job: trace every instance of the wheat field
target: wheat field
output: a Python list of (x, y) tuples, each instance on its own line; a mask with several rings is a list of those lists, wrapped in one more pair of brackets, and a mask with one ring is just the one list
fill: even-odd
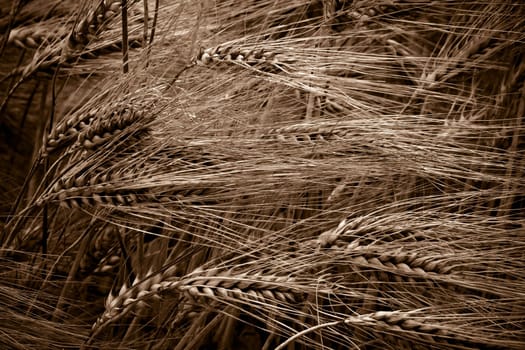
[(0, 349), (166, 349), (225, 350), (382, 349), (525, 349), (525, 5), (519, 1), (401, 0), (83, 0), (1, 0), (0, 5), (0, 179)]

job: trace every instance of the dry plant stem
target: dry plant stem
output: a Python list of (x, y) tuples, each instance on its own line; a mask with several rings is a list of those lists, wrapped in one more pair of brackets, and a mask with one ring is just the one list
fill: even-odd
[(137, 248), (138, 260), (138, 266), (137, 277), (141, 280), (145, 277), (145, 273), (146, 273), (145, 269), (144, 258), (144, 234), (145, 233), (141, 232), (138, 235), (138, 244)]
[[(148, 68), (149, 64), (153, 42), (157, 25), (158, 17), (159, 12), (160, 0), (156, 0), (155, 3), (154, 14), (151, 29), (149, 40), (149, 42), (145, 36), (144, 45), (146, 45), (146, 56), (145, 61), (146, 59), (145, 67)], [(145, 17), (148, 10), (147, 0), (144, 0), (144, 9)], [(144, 26), (144, 35), (147, 36), (147, 29), (148, 23), (146, 20)]]
[(122, 273), (121, 279), (123, 282), (123, 286), (132, 285), (132, 274), (134, 271), (131, 260), (131, 256), (124, 237), (125, 233), (125, 228), (120, 228), (117, 234), (117, 240), (119, 244), (120, 250), (122, 256), (121, 263), (122, 261), (120, 270)]
[[(373, 272), (368, 279), (367, 284), (365, 296), (362, 301), (362, 303), (359, 307), (356, 312), (358, 314), (363, 314), (372, 313), (377, 311), (376, 299), (379, 293), (380, 287), (380, 283)], [(354, 332), (355, 339), (357, 344), (364, 344), (367, 340), (367, 333), (362, 330), (357, 329)]]
[[(3, 229), (2, 236), (2, 247), (10, 247), (12, 243), (25, 223), (28, 216), (35, 209), (34, 205), (39, 206), (46, 203), (43, 201), (38, 199), (40, 191), (44, 185), (51, 185), (44, 181), (33, 191), (34, 195), (29, 199), (29, 203), (33, 203), (31, 205), (18, 212), (11, 215), (9, 220)], [(38, 167), (46, 162), (48, 158), (41, 159), (38, 157), (36, 158), (41, 160), (33, 162), (29, 175), (26, 179), (29, 181)], [(44, 179), (48, 179), (50, 174), (54, 169), (55, 166), (60, 163), (60, 159), (52, 165), (44, 175)], [(20, 199), (16, 199), (18, 204), (22, 197), (20, 195)], [(14, 206), (13, 211), (17, 209), (17, 206)], [(57, 185), (56, 179), (53, 186)], [(65, 172), (70, 169), (64, 169)], [(74, 167), (74, 165), (70, 165), (70, 167)]]
[(148, 2), (147, 0), (143, 0), (143, 10), (144, 14), (143, 19), (143, 39), (142, 37), (143, 43), (143, 49), (146, 49), (148, 45), (149, 22), (149, 9)]
[(81, 242), (72, 265), (69, 271), (66, 281), (65, 286), (62, 290), (57, 302), (55, 310), (52, 316), (52, 320), (57, 320), (62, 308), (65, 299), (68, 292), (68, 286), (74, 282), (74, 278), (80, 266), (82, 258), (87, 250), (90, 243), (93, 237), (94, 231), (90, 229), (95, 220), (93, 219), (82, 236), (78, 238)]
[(305, 335), (320, 329), (337, 326), (338, 325), (344, 323), (344, 321), (335, 321), (331, 322), (317, 325), (309, 328), (297, 333), (276, 347), (275, 350), (283, 350), (288, 346), (298, 339), (304, 336)]
[[(47, 254), (48, 227), (48, 207), (46, 204), (43, 208), (42, 217), (43, 220), (42, 225), (42, 254), (45, 255)], [(53, 105), (52, 105), (48, 125), (49, 131), (53, 127), (54, 119), (54, 103), (55, 95), (56, 71), (55, 74), (52, 85), (52, 95)], [(41, 106), (43, 113), (45, 110), (47, 94), (47, 88), (48, 84), (46, 82), (44, 91), (46, 91), (42, 93), (42, 101)], [(47, 172), (49, 167), (49, 160), (46, 159), (44, 163), (44, 172)], [(44, 181), (44, 186), (47, 187), (48, 183), (47, 177)], [(48, 118), (43, 118), (44, 121)]]
[(123, 73), (128, 73), (129, 69), (129, 65), (128, 58), (129, 55), (128, 50), (128, 23), (127, 8), (128, 10), (127, 0), (122, 0), (121, 5), (121, 10), (122, 16), (121, 14), (122, 28), (122, 44), (123, 66)]
[[(192, 326), (181, 340), (173, 350), (179, 350), (196, 348), (200, 343), (204, 341), (205, 336), (213, 329), (217, 327), (220, 321), (225, 317), (223, 314), (219, 314), (214, 317), (213, 320), (203, 327), (201, 323), (208, 314), (204, 311), (199, 318), (199, 319), (194, 322)], [(197, 334), (197, 331), (201, 326), (202, 328)]]
[(132, 321), (131, 322), (128, 326), (127, 330), (123, 337), (120, 345), (121, 347), (125, 346), (126, 343), (130, 343), (136, 338), (141, 325), (140, 324), (141, 310), (139, 310), (137, 315), (134, 316)]
[(270, 350), (270, 347), (272, 343), (275, 339), (278, 339), (278, 336), (274, 333), (276, 332), (271, 332), (268, 336), (266, 340), (261, 349), (262, 350)]
[(235, 327), (240, 315), (240, 310), (234, 308), (229, 306), (222, 311), (223, 317), (222, 321), (216, 330), (214, 335), (213, 340), (217, 344), (217, 350), (223, 350), (231, 348), (234, 337)]
[(155, 33), (157, 26), (160, 3), (160, 0), (155, 0), (155, 7), (153, 21), (150, 35), (149, 42), (149, 46), (151, 47), (153, 43), (155, 37)]
[[(57, 257), (57, 262), (78, 246), (80, 244), (85, 241), (85, 237), (89, 234), (91, 228), (96, 219), (93, 218), (85, 231), (68, 247)], [(63, 305), (63, 298), (67, 292), (67, 286), (61, 290), (61, 293), (56, 306), (53, 313), (52, 318), (58, 317), (59, 312), (60, 314), (61, 305)], [(45, 289), (46, 284), (53, 282), (51, 277), (53, 273), (54, 265), (48, 272), (45, 278), (40, 286), (41, 290)], [(28, 313), (32, 310), (34, 303), (31, 303), (27, 311)], [(34, 298), (35, 303), (38, 298), (38, 294)], [(74, 275), (74, 273), (69, 273), (69, 277)], [(81, 255), (78, 255), (77, 259), (81, 259)], [(78, 269), (77, 265), (74, 269)]]
[[(21, 200), (26, 194), (28, 197), (32, 196), (31, 189), (31, 182), (33, 179), (34, 174), (37, 169), (39, 160), (33, 162), (29, 171), (25, 178), (21, 188), (11, 208), (8, 216), (6, 222), (9, 223), (15, 214), (18, 210)], [(34, 96), (34, 94), (41, 83), (39, 81), (35, 87), (34, 91), (31, 96), (31, 101)], [(2, 235), (1, 242), (5, 242), (6, 237), (4, 237), (4, 231), (2, 231)], [(42, 94), (44, 94), (45, 86), (42, 86)], [(36, 160), (37, 155), (32, 158)], [(29, 109), (29, 104), (27, 105), (28, 109)], [(23, 113), (26, 114), (28, 110)], [(38, 140), (34, 143), (37, 144)], [(36, 150), (33, 151), (36, 152)]]

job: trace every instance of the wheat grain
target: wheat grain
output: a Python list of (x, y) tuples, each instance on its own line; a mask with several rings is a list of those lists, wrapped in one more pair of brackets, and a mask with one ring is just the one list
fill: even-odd
[(386, 243), (402, 242), (405, 244), (411, 241), (417, 242), (423, 239), (429, 239), (426, 235), (424, 231), (419, 232), (406, 226), (386, 224), (381, 217), (372, 218), (369, 216), (359, 216), (353, 218), (349, 217), (340, 221), (337, 226), (321, 233), (319, 237), (301, 242), (300, 246), (310, 249), (313, 247), (322, 248), (336, 248), (350, 251), (355, 248), (360, 249), (365, 246), (373, 246)]
[(343, 123), (333, 123), (320, 121), (315, 123), (305, 123), (292, 125), (270, 130), (270, 131), (262, 135), (262, 139), (274, 139), (282, 142), (286, 142), (309, 146), (324, 142), (336, 141), (348, 138), (347, 136), (350, 132), (355, 131), (351, 124), (346, 125)]
[(116, 236), (118, 233), (114, 225), (107, 225), (98, 230), (87, 248), (87, 249), (79, 264), (80, 272), (82, 276), (87, 276), (92, 273), (94, 274), (105, 273), (109, 271), (114, 270), (121, 260), (120, 257), (120, 251), (114, 248), (117, 246), (117, 240)]
[[(119, 43), (122, 44), (120, 39), (113, 39), (108, 42), (102, 43), (101, 47), (95, 48), (89, 52), (86, 51), (88, 44), (94, 40), (120, 12), (121, 0), (99, 0), (97, 6), (93, 9), (89, 9), (85, 17), (81, 17), (74, 25), (69, 34), (61, 28), (59, 33), (51, 37), (47, 35), (51, 44), (43, 47), (39, 44), (38, 48), (43, 48), (36, 51), (32, 60), (29, 64), (10, 71), (10, 75), (23, 75), (7, 95), (12, 95), (17, 88), (30, 76), (39, 71), (45, 71), (59, 64), (64, 68), (70, 66), (74, 61), (80, 57), (97, 57), (104, 53), (120, 50)], [(23, 45), (25, 43), (33, 47), (42, 41), (42, 36), (32, 36), (29, 29), (14, 30), (13, 41)], [(133, 47), (141, 47), (141, 38), (132, 38)]]

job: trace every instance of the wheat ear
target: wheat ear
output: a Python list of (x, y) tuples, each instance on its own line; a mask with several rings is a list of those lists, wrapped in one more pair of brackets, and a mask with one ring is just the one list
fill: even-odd
[[(105, 24), (117, 14), (120, 12), (120, 0), (100, 0), (97, 6), (94, 10), (90, 10), (85, 18), (81, 18), (75, 25), (69, 35), (59, 43), (59, 46), (46, 46), (42, 52), (37, 52), (31, 63), (26, 66), (18, 68), (10, 73), (11, 75), (22, 74), (22, 76), (17, 83), (9, 91), (8, 96), (12, 94), (21, 83), (28, 77), (39, 70), (46, 69), (61, 62), (67, 62), (79, 54), (91, 40), (103, 30)], [(18, 37), (18, 44), (24, 45), (24, 41), (31, 46), (35, 46), (40, 40), (40, 36), (32, 38), (37, 40), (33, 40), (29, 39), (30, 35), (26, 29), (22, 29), (14, 32), (12, 39), (14, 43)]]
[(262, 139), (268, 139), (300, 145), (312, 145), (321, 142), (337, 141), (348, 137), (347, 136), (352, 130), (352, 125), (348, 123), (321, 122), (320, 121), (315, 123), (306, 123), (296, 124), (278, 128), (271, 129), (266, 133), (262, 135)]
[[(472, 347), (476, 348), (482, 345), (477, 343), (470, 337), (456, 332), (453, 326), (430, 322), (428, 321), (428, 317), (416, 317), (415, 312), (405, 311), (379, 311), (371, 313), (347, 317), (343, 320), (335, 321), (317, 325), (297, 333), (275, 348), (275, 350), (283, 350), (290, 344), (300, 338), (314, 331), (325, 328), (341, 325), (345, 325), (363, 328), (371, 328), (370, 330), (375, 333), (379, 331), (379, 333), (385, 332), (403, 335), (404, 338), (413, 339), (429, 345), (437, 345), (446, 346), (450, 348), (459, 348)], [(491, 346), (488, 344), (483, 344), (484, 349), (502, 349), (505, 347), (495, 344)]]
[(48, 192), (40, 197), (34, 204), (40, 206), (46, 203), (57, 202), (69, 208), (88, 207), (92, 207), (100, 205), (109, 205), (113, 206), (128, 205), (138, 202), (157, 199), (155, 196), (143, 191), (123, 189), (119, 184), (124, 178), (129, 179), (137, 176), (133, 172), (124, 173), (121, 171), (101, 171), (90, 177), (83, 175), (77, 176), (67, 175), (57, 180)]
[(267, 68), (273, 68), (279, 70), (283, 70), (285, 66), (293, 63), (294, 61), (289, 58), (285, 58), (277, 52), (268, 50), (261, 48), (257, 49), (251, 48), (240, 48), (233, 45), (221, 45), (211, 48), (201, 49), (194, 59), (192, 61), (193, 64), (207, 66), (223, 63), (236, 64), (253, 67), (257, 66), (262, 69)]
[[(22, 76), (15, 86), (12, 87), (8, 95), (9, 97), (24, 80), (39, 70), (44, 70), (62, 62), (65, 66), (73, 59), (82, 55), (85, 48), (89, 42), (98, 36), (105, 27), (105, 25), (120, 13), (121, 0), (100, 0), (96, 8), (90, 10), (85, 17), (80, 19), (74, 26), (70, 33), (58, 43), (58, 46), (52, 45), (45, 47), (41, 52), (37, 52), (30, 64), (16, 69), (11, 72), (10, 75), (22, 74)], [(13, 34), (12, 42), (20, 46), (25, 44), (33, 47), (43, 39), (39, 36), (32, 38), (25, 28)], [(109, 50), (114, 45), (109, 45), (104, 48)]]
[(369, 245), (373, 243), (389, 243), (398, 240), (406, 240), (417, 241), (423, 238), (425, 234), (403, 227), (398, 227), (395, 225), (385, 225), (369, 216), (360, 216), (358, 217), (342, 219), (337, 226), (321, 233), (318, 237), (301, 242), (300, 246), (306, 249), (311, 249), (317, 247), (318, 249), (325, 248), (351, 249), (353, 247), (361, 247)]
[(361, 247), (349, 244), (348, 248), (344, 251), (358, 254), (357, 256), (348, 258), (354, 263), (360, 265), (371, 266), (388, 271), (415, 276), (419, 276), (427, 278), (431, 278), (441, 275), (447, 275), (453, 273), (454, 267), (449, 264), (445, 258), (436, 261), (434, 257), (425, 256), (419, 253), (412, 252), (412, 253), (402, 251), (402, 249), (396, 249), (395, 251), (383, 252), (379, 252), (373, 247)]
[(63, 49), (66, 56), (70, 53), (82, 49), (95, 37), (100, 33), (106, 23), (120, 13), (121, 0), (100, 0), (99, 3), (95, 9), (89, 11), (86, 17), (82, 18), (75, 26), (66, 41)]
[(23, 49), (30, 49), (34, 50), (57, 39), (57, 38), (62, 38), (65, 36), (65, 32), (50, 33), (46, 25), (42, 23), (38, 23), (38, 25), (31, 25), (20, 27), (14, 28), (10, 31), (8, 41), (7, 39), (7, 44), (15, 45)]
[(52, 130), (44, 136), (43, 145), (40, 151), (42, 157), (46, 157), (51, 153), (63, 148), (71, 145), (76, 141), (78, 147), (83, 147), (88, 150), (92, 150), (106, 143), (131, 126), (138, 126), (136, 132), (149, 130), (148, 125), (149, 121), (153, 120), (154, 116), (148, 112), (153, 104), (157, 103), (158, 95), (146, 91), (138, 90), (132, 99), (109, 104), (109, 106), (104, 108), (94, 108), (86, 112), (80, 112), (67, 116), (54, 126)]
[(117, 240), (116, 236), (118, 233), (115, 226), (110, 224), (107, 224), (98, 230), (90, 241), (85, 254), (82, 258), (79, 265), (80, 271), (85, 275), (93, 273), (103, 273), (114, 269), (115, 267), (121, 261), (119, 254), (113, 249), (117, 244)]
[(78, 137), (82, 129), (86, 128), (90, 121), (97, 115), (97, 111), (93, 110), (86, 113), (69, 115), (58, 123), (54, 125), (53, 129), (48, 133), (44, 135), (43, 145), (40, 152), (43, 157), (46, 157), (57, 150), (70, 144)]
[(123, 285), (118, 295), (114, 296), (110, 294), (106, 301), (106, 310), (93, 326), (94, 333), (104, 325), (121, 317), (146, 298), (158, 296), (162, 291), (177, 291), (184, 294), (192, 300), (204, 298), (219, 299), (226, 299), (249, 302), (257, 301), (267, 303), (271, 301), (296, 303), (303, 296), (298, 288), (294, 288), (295, 279), (289, 276), (284, 276), (238, 273), (231, 270), (224, 271), (210, 270), (204, 271), (201, 267), (181, 278), (174, 277), (177, 266), (173, 266), (163, 271), (152, 275), (151, 271), (144, 280), (135, 279), (131, 287)]
[(93, 150), (117, 137), (116, 136), (132, 126), (137, 127), (134, 133), (142, 133), (148, 131), (148, 122), (154, 118), (149, 114), (140, 106), (128, 106), (130, 107), (125, 107), (109, 118), (97, 118), (86, 128), (80, 131), (77, 142), (83, 147), (88, 150)]

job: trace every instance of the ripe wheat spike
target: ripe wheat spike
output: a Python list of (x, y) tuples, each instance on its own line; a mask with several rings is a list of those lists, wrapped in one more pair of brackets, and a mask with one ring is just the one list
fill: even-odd
[(23, 49), (35, 50), (45, 45), (50, 45), (53, 41), (61, 39), (65, 37), (66, 33), (63, 28), (57, 27), (60, 23), (57, 21), (49, 21), (49, 23), (41, 23), (20, 27), (13, 28), (10, 32), (7, 44), (15, 45)]
[(256, 67), (263, 70), (269, 68), (277, 71), (285, 69), (286, 65), (293, 64), (293, 60), (286, 58), (280, 60), (277, 52), (270, 51), (263, 48), (258, 49), (242, 48), (236, 48), (233, 43), (232, 47), (224, 45), (205, 49), (201, 48), (199, 52), (192, 61), (193, 64), (208, 66), (223, 63), (238, 64), (250, 67)]
[(286, 276), (268, 276), (259, 274), (251, 275), (244, 273), (235, 273), (231, 270), (221, 271), (197, 269), (188, 275), (178, 278), (172, 275), (175, 268), (169, 268), (159, 273), (153, 273), (147, 274), (144, 280), (135, 279), (130, 287), (123, 285), (117, 296), (110, 295), (106, 300), (106, 310), (93, 326), (95, 334), (104, 325), (115, 320), (131, 310), (133, 306), (148, 298), (158, 296), (165, 291), (178, 291), (191, 300), (208, 298), (216, 300), (224, 299), (230, 303), (234, 300), (251, 302), (255, 301), (264, 303), (273, 302), (289, 302), (296, 303), (301, 296), (300, 290), (288, 285), (294, 283), (293, 278)]
[(525, 5), (518, 1), (406, 0), (377, 1), (303, 0), (140, 1), (94, 0), (26, 0), (0, 3), (0, 91), (0, 314), (0, 349), (51, 349), (57, 348), (186, 350), (353, 349), (380, 350), (431, 349), (525, 349), (525, 154)]
[(113, 0), (100, 0), (95, 9), (90, 9), (86, 17), (80, 19), (69, 36), (67, 42), (66, 50), (69, 49), (74, 48), (79, 44), (84, 46), (103, 29), (104, 24), (120, 13), (121, 1)]
[[(60, 121), (54, 125), (50, 132), (45, 135), (40, 153), (45, 158), (51, 153), (75, 144), (78, 146), (91, 150), (113, 139), (116, 139), (118, 134), (122, 133), (128, 128), (134, 125), (139, 125), (147, 129), (149, 124), (154, 118), (154, 116), (148, 115), (148, 111), (154, 109), (155, 105), (161, 103), (161, 99), (156, 89), (137, 89), (132, 96), (128, 96), (122, 101), (112, 102), (106, 107), (92, 109), (82, 108), (78, 111), (66, 116)], [(104, 96), (101, 96), (100, 103), (106, 103)]]
[[(512, 348), (520, 343), (502, 344), (496, 339), (490, 340), (484, 337), (487, 343), (478, 343), (479, 339), (472, 337), (471, 334), (463, 333), (463, 330), (447, 324), (445, 320), (433, 320), (432, 315), (426, 315), (422, 314), (423, 310), (414, 310), (412, 311), (380, 311), (372, 313), (352, 316), (340, 321), (336, 321), (316, 326), (301, 332), (279, 345), (276, 349), (281, 350), (293, 340), (305, 335), (315, 330), (321, 329), (325, 327), (332, 327), (343, 324), (358, 329), (365, 329), (379, 338), (375, 341), (380, 344), (382, 340), (388, 343), (409, 346), (411, 341), (416, 343), (420, 342), (431, 348), (447, 347), (453, 349), (476, 348), (480, 347), (494, 349), (501, 349), (507, 346)], [(409, 340), (408, 344), (400, 344), (398, 336), (402, 339)], [(384, 332), (389, 334), (381, 334)]]

